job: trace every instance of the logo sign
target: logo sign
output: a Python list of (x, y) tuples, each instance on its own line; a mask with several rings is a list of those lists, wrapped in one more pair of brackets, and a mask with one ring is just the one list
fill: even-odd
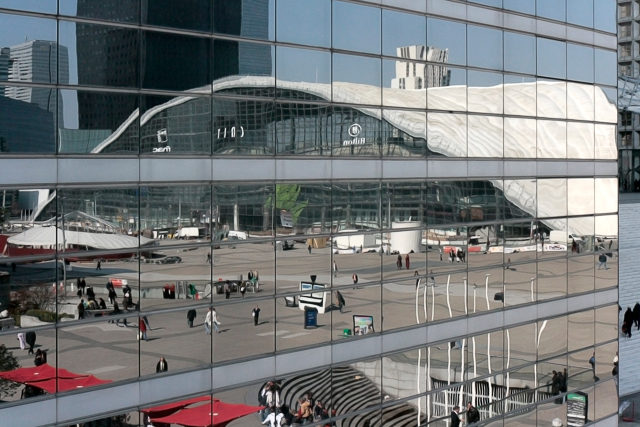
[(342, 146), (364, 145), (366, 142), (366, 137), (358, 137), (362, 131), (362, 126), (354, 122), (348, 129), (348, 133), (352, 140), (343, 140)]
[(239, 127), (234, 126), (229, 128), (226, 127), (217, 129), (217, 139), (222, 139), (227, 138), (228, 134), (231, 138), (236, 138), (236, 136), (240, 138), (244, 138), (244, 130), (243, 126), (239, 126)]
[[(164, 128), (157, 131), (157, 142), (161, 144), (166, 144), (168, 141), (168, 133), (166, 128)], [(163, 146), (165, 147), (154, 147), (153, 150), (154, 153), (165, 152), (170, 152), (172, 147), (168, 146)]]

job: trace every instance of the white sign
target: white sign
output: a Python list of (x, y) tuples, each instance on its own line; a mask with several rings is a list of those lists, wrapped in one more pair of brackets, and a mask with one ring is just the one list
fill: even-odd
[[(168, 141), (168, 133), (166, 128), (164, 128), (157, 131), (157, 139), (158, 143), (162, 144), (166, 144)], [(166, 152), (170, 152), (172, 147), (168, 146), (163, 146), (165, 147), (154, 147), (153, 150), (154, 153)]]
[(362, 131), (361, 125), (354, 123), (348, 128), (348, 134), (353, 138), (350, 140), (344, 140), (341, 146), (346, 146), (363, 145), (367, 142), (365, 137), (358, 138), (358, 137)]
[(235, 138), (237, 135), (240, 139), (244, 137), (244, 130), (242, 126), (238, 127), (234, 126), (230, 128), (218, 128), (217, 131), (217, 139), (222, 139), (227, 137), (228, 132), (231, 138)]

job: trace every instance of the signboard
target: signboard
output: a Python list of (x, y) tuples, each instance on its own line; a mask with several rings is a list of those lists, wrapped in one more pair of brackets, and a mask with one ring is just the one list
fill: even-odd
[(289, 211), (283, 210), (280, 213), (280, 217), (281, 225), (286, 228), (292, 228), (293, 226), (293, 219), (292, 215)]
[(588, 405), (588, 395), (585, 393), (580, 391), (567, 394), (567, 426), (583, 426), (587, 423)]
[(304, 329), (312, 328), (316, 328), (317, 326), (317, 317), (318, 311), (316, 308), (312, 307), (305, 307), (304, 314)]
[(353, 139), (347, 139), (342, 142), (342, 146), (366, 145), (366, 137), (358, 137), (362, 131), (362, 126), (354, 122), (348, 129), (348, 134)]
[(361, 315), (353, 315), (353, 335), (357, 336), (360, 335), (366, 335), (374, 332), (374, 320), (373, 316)]
[[(325, 313), (331, 303), (330, 292), (324, 291), (327, 286), (324, 284), (312, 282), (300, 281), (300, 291), (316, 291), (299, 295), (298, 300), (298, 305), (301, 310), (303, 310), (307, 307), (313, 307), (317, 309), (319, 313)], [(316, 290), (322, 290), (319, 292)]]

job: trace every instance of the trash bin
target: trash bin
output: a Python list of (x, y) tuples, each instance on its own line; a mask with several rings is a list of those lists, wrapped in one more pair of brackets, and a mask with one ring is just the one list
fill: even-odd
[(317, 308), (313, 307), (306, 306), (304, 309), (304, 329), (315, 328), (317, 328), (317, 318), (318, 312)]

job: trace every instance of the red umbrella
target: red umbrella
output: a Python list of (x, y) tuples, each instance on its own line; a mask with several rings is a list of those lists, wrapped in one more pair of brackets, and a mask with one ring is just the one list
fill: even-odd
[(73, 373), (65, 369), (61, 368), (57, 369), (47, 364), (33, 367), (25, 367), (16, 369), (16, 370), (4, 372), (0, 372), (0, 378), (11, 381), (23, 383), (34, 381), (41, 381), (56, 378), (63, 378), (67, 379), (87, 377), (87, 375)]
[(152, 418), (153, 423), (179, 424), (188, 427), (223, 427), (234, 420), (258, 411), (264, 409), (264, 407), (252, 406), (241, 404), (230, 404), (222, 402), (218, 400), (214, 400), (211, 404), (207, 404), (191, 408), (184, 409), (174, 414), (160, 418)]
[(42, 381), (33, 381), (25, 382), (25, 384), (47, 391), (49, 393), (61, 392), (83, 388), (95, 386), (113, 382), (110, 380), (105, 380), (99, 379), (92, 375), (89, 376), (87, 376), (76, 378), (53, 378)]
[(201, 397), (193, 398), (178, 402), (171, 403), (150, 408), (141, 410), (141, 412), (146, 414), (153, 419), (156, 418), (165, 417), (174, 413), (192, 404), (211, 400), (211, 396), (203, 396)]

